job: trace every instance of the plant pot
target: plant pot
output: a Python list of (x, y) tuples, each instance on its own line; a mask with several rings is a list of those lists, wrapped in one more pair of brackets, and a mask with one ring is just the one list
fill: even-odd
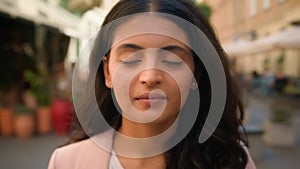
[(13, 114), (12, 109), (8, 108), (1, 108), (0, 111), (0, 117), (1, 123), (0, 121), (1, 127), (0, 127), (2, 135), (6, 137), (9, 137), (13, 135), (14, 134), (13, 121)]
[(54, 130), (57, 135), (65, 135), (70, 133), (72, 128), (73, 116), (73, 108), (72, 103), (66, 100), (55, 99), (52, 103), (51, 109), (52, 113), (52, 117)]
[(34, 118), (32, 114), (24, 114), (16, 116), (15, 115), (15, 119), (14, 124), (16, 136), (21, 139), (25, 139), (29, 138), (33, 135), (34, 131)]
[(289, 124), (281, 123), (275, 123), (270, 121), (266, 121), (264, 125), (265, 131), (264, 130), (263, 140), (269, 145), (273, 146), (277, 146), (290, 147), (295, 145), (296, 137), (295, 129), (293, 125)]
[(51, 109), (50, 107), (39, 107), (37, 110), (37, 129), (38, 133), (44, 135), (42, 134), (46, 134), (50, 132), (52, 128), (52, 124)]

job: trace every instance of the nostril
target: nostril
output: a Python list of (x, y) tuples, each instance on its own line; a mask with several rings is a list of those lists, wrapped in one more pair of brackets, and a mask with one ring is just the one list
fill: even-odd
[(140, 84), (151, 86), (156, 85), (162, 84), (161, 83), (163, 79), (162, 75), (159, 70), (153, 69), (149, 69), (144, 71), (139, 74), (139, 78)]
[(142, 81), (141, 83), (144, 85), (151, 86), (160, 84), (160, 82), (158, 81)]

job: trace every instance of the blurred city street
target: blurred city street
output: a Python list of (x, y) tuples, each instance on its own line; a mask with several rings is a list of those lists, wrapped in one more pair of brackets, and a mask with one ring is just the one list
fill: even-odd
[[(0, 0), (0, 165), (0, 169), (46, 169), (53, 150), (66, 142), (67, 138), (66, 133), (70, 133), (73, 126), (73, 101), (80, 100), (73, 85), (74, 76), (81, 81), (88, 79), (90, 54), (93, 45), (99, 38), (92, 37), (98, 32), (108, 12), (120, 0)], [(245, 117), (244, 125), (248, 135), (250, 145), (249, 149), (258, 169), (299, 169), (300, 163), (300, 45), (300, 0), (266, 0), (262, 1), (252, 0), (239, 1), (235, 0), (192, 0), (211, 24), (223, 49), (226, 54), (231, 74), (238, 82), (239, 86), (244, 89)]]
[(298, 169), (300, 164), (299, 160), (300, 154), (300, 111), (299, 106), (300, 108), (300, 102), (299, 98), (297, 99), (292, 99), (293, 102), (297, 102), (299, 107), (293, 112), (293, 118), (292, 122), (295, 127), (296, 131), (296, 145), (289, 147), (272, 146), (268, 145), (262, 140), (263, 130), (264, 121), (269, 117), (270, 113), (269, 106), (271, 99), (270, 97), (266, 97), (259, 94), (248, 94), (245, 99), (248, 100), (248, 105), (249, 121), (247, 126), (246, 124), (246, 129), (248, 128), (249, 136), (248, 134), (250, 145), (250, 152), (256, 164), (258, 169), (279, 169), (283, 168), (292, 169)]
[[(284, 168), (291, 169), (299, 169), (300, 145), (300, 109), (297, 109), (294, 113), (293, 123), (296, 127), (296, 146), (288, 147), (273, 147), (265, 144), (262, 139), (263, 122), (268, 116), (269, 111), (268, 106), (271, 99), (255, 94), (247, 94), (246, 99), (248, 103), (248, 107), (249, 119), (246, 128), (249, 129), (250, 152), (256, 164), (258, 169), (280, 169)], [(20, 140), (14, 137), (10, 138), (6, 138), (0, 137), (0, 142), (1, 148), (0, 155), (1, 159), (0, 164), (0, 169), (40, 169), (47, 168), (47, 163), (54, 148), (62, 144), (66, 141), (66, 137), (58, 137), (53, 134), (49, 134), (44, 136), (37, 136), (30, 138), (27, 140)], [(298, 102), (299, 100), (293, 100)]]

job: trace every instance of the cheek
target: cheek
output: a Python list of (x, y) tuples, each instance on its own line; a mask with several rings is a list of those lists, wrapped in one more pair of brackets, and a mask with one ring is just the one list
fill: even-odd
[(117, 68), (117, 65), (113, 63), (110, 63), (109, 66), (109, 72), (111, 79), (114, 79), (115, 77), (116, 72)]
[(181, 90), (176, 82), (175, 80), (174, 82), (168, 85), (168, 87), (170, 90), (169, 92), (171, 93), (170, 97), (174, 98), (170, 100), (173, 100), (171, 104), (171, 106), (172, 106), (177, 109), (179, 109), (181, 104), (182, 95), (182, 91)]
[(117, 71), (114, 75), (113, 73), (113, 86), (112, 88), (114, 92), (115, 100), (120, 108), (121, 108), (121, 112), (122, 111), (129, 109), (128, 106), (130, 106), (130, 101), (129, 96), (130, 90), (130, 86), (128, 86), (128, 82), (123, 78), (122, 77)]
[(117, 100), (122, 109), (128, 105), (130, 99), (130, 93), (132, 93), (132, 88), (133, 90), (135, 86), (132, 86), (135, 78), (134, 79), (134, 75), (127, 71), (116, 63), (112, 63), (109, 68), (111, 75), (114, 93)]
[(177, 104), (183, 106), (185, 103), (191, 89), (191, 85), (193, 77), (192, 77), (191, 73), (187, 73), (189, 74), (182, 74), (182, 76), (177, 76), (176, 79), (175, 84), (176, 82), (176, 87), (173, 88), (176, 89), (174, 93), (178, 99), (177, 100)]

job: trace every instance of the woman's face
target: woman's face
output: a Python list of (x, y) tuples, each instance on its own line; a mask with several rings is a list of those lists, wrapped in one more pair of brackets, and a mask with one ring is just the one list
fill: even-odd
[[(131, 36), (124, 38), (123, 33), (127, 31), (133, 25), (137, 25), (146, 18), (136, 17), (131, 19), (119, 26), (114, 37), (109, 60), (106, 58), (103, 59), (104, 65), (105, 82), (107, 87), (113, 89), (115, 97), (121, 109), (123, 116), (132, 121), (140, 123), (155, 123), (164, 122), (171, 123), (175, 120), (180, 109), (183, 105), (192, 86), (194, 67), (191, 49), (182, 42), (174, 38), (160, 34), (148, 33)], [(170, 28), (187, 41), (185, 33), (176, 25), (170, 21), (161, 17), (157, 17), (154, 22), (163, 25), (161, 29), (168, 28), (167, 32)], [(147, 26), (147, 20), (142, 26)]]

